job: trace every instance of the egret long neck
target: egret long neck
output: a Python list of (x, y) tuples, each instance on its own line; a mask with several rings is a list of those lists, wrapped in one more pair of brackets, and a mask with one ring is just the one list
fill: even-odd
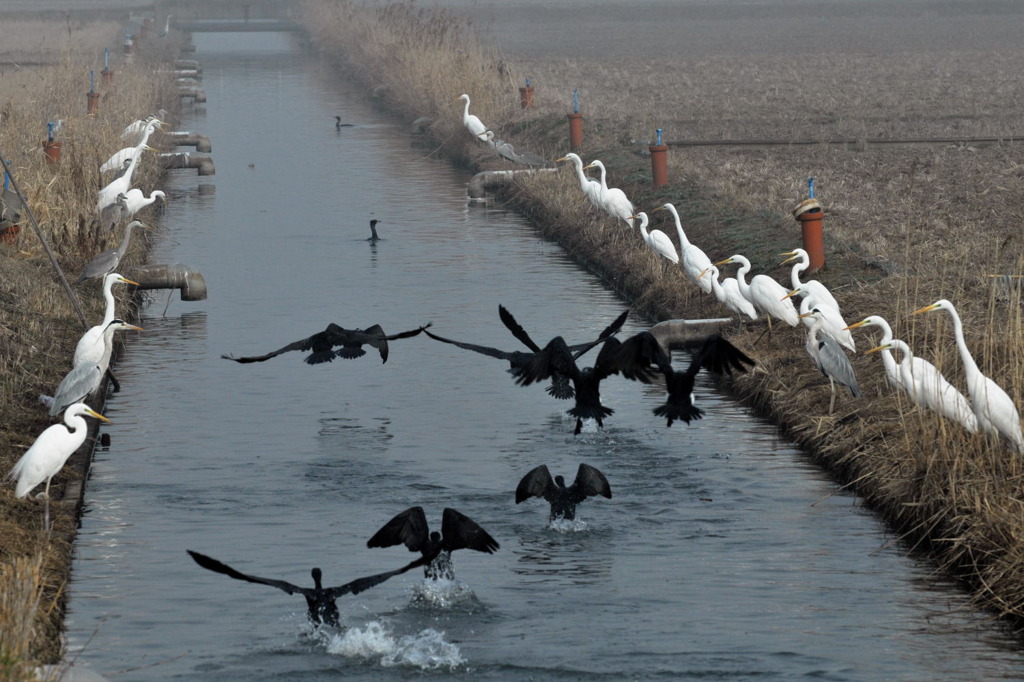
[(103, 291), (106, 305), (103, 319), (100, 325), (107, 326), (115, 318), (115, 299), (112, 290), (112, 286), (115, 280), (111, 280), (105, 283)]
[(959, 314), (953, 309), (947, 309), (953, 320), (955, 339), (965, 368), (965, 372), (968, 378), (982, 375), (966, 344), (963, 332), (963, 326)]

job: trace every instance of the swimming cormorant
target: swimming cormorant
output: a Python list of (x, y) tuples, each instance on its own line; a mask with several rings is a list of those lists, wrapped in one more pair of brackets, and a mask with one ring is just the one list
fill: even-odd
[(272, 586), (289, 594), (301, 594), (306, 600), (309, 620), (315, 624), (323, 623), (334, 626), (339, 626), (339, 613), (335, 600), (346, 594), (357, 594), (383, 582), (398, 572), (390, 572), (366, 577), (335, 587), (322, 587), (322, 569), (314, 567), (311, 572), (315, 587), (310, 588), (298, 586), (285, 581), (258, 577), (242, 573), (211, 557), (191, 550), (186, 550), (191, 557), (202, 567), (214, 572), (220, 573), (239, 580)]
[(377, 232), (376, 226), (380, 221), (377, 219), (371, 219), (369, 224), (371, 229), (371, 237), (367, 238), (367, 241), (376, 242), (382, 239), (379, 236)]
[(418, 566), (423, 566), (425, 577), (436, 580), (442, 578), (455, 579), (450, 553), (459, 549), (470, 549), (493, 554), (499, 547), (499, 543), (470, 518), (451, 508), (444, 508), (441, 533), (429, 531), (424, 511), (421, 506), (414, 506), (400, 513), (390, 520), (368, 540), (367, 546), (371, 548), (405, 544), (410, 551), (422, 553), (420, 558), (393, 572), (394, 574), (403, 573)]
[(550, 521), (561, 519), (569, 521), (574, 520), (576, 506), (588, 497), (600, 495), (610, 499), (612, 495), (607, 478), (597, 469), (582, 462), (579, 466), (573, 485), (566, 487), (563, 476), (559, 475), (553, 479), (547, 466), (542, 464), (529, 472), (522, 478), (516, 489), (516, 505), (531, 497), (541, 497), (550, 504)]
[(335, 116), (336, 122), (336, 129), (340, 129), (344, 127), (352, 127), (355, 125), (351, 123), (342, 123), (341, 116)]
[[(426, 331), (424, 333), (431, 338), (492, 357), (508, 361), (510, 366), (509, 371), (513, 373), (520, 367), (542, 350), (531, 338), (505, 307), (499, 305), (499, 315), (502, 322), (513, 335), (529, 348), (531, 352), (519, 351), (503, 351), (495, 348), (451, 340)], [(570, 351), (581, 355), (606, 339), (618, 333), (628, 317), (628, 309), (607, 326), (595, 341), (569, 346)], [(551, 376), (552, 382), (546, 392), (558, 399), (568, 400), (574, 398), (574, 390), (567, 376), (557, 372)]]
[[(236, 357), (226, 354), (220, 357), (242, 363), (263, 362), (283, 353), (291, 351), (314, 351), (303, 360), (310, 365), (331, 362), (336, 357), (348, 359), (360, 357), (366, 353), (362, 346), (368, 344), (377, 349), (384, 364), (387, 360), (389, 352), (388, 341), (415, 336), (432, 325), (428, 324), (423, 327), (387, 336), (379, 325), (375, 324), (365, 330), (359, 329), (349, 330), (330, 322), (326, 329), (307, 338), (297, 341), (264, 355), (258, 356)], [(334, 350), (334, 346), (342, 346), (338, 350)]]

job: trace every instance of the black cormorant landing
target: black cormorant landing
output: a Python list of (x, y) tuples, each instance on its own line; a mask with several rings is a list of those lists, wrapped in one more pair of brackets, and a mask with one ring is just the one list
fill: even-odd
[[(387, 336), (379, 325), (373, 325), (365, 330), (357, 329), (351, 330), (343, 328), (331, 322), (325, 330), (261, 356), (236, 357), (225, 354), (222, 358), (241, 363), (263, 362), (283, 353), (291, 351), (314, 351), (303, 360), (310, 365), (331, 362), (336, 357), (349, 359), (363, 356), (366, 351), (361, 347), (367, 344), (377, 349), (384, 364), (387, 360), (389, 352), (388, 341), (415, 336), (432, 325), (428, 324), (420, 328)], [(337, 345), (342, 347), (334, 350)]]
[(367, 241), (370, 241), (374, 243), (382, 239), (377, 232), (376, 226), (380, 221), (377, 219), (371, 219), (369, 223), (371, 231), (371, 237), (367, 238)]
[(242, 573), (213, 558), (191, 550), (187, 550), (188, 554), (202, 567), (214, 572), (220, 573), (239, 580), (272, 586), (289, 594), (302, 594), (307, 602), (309, 620), (315, 624), (323, 623), (334, 626), (339, 625), (339, 613), (335, 600), (348, 593), (357, 594), (381, 583), (398, 573), (390, 572), (357, 579), (344, 585), (333, 587), (321, 587), (322, 573), (321, 568), (313, 568), (311, 572), (314, 583), (314, 588), (301, 587), (282, 580), (267, 579)]
[(566, 487), (564, 479), (561, 475), (552, 477), (547, 466), (542, 464), (529, 472), (522, 478), (516, 489), (516, 505), (531, 497), (541, 497), (550, 504), (550, 521), (561, 519), (568, 521), (574, 520), (576, 506), (588, 497), (600, 495), (610, 499), (612, 495), (609, 483), (603, 473), (588, 464), (580, 463), (573, 485)]
[(418, 566), (423, 566), (425, 577), (436, 580), (442, 578), (453, 580), (454, 576), (450, 553), (458, 549), (470, 549), (493, 554), (499, 547), (499, 543), (470, 518), (451, 508), (444, 508), (441, 533), (429, 531), (424, 511), (421, 506), (414, 506), (400, 513), (389, 521), (368, 540), (367, 546), (371, 548), (405, 544), (409, 551), (422, 553), (420, 558), (393, 572), (394, 574), (403, 573)]
[[(504, 306), (499, 306), (499, 317), (508, 330), (531, 351), (504, 351), (494, 348), (451, 340), (426, 331), (424, 333), (433, 339), (492, 357), (508, 361), (510, 366), (509, 371), (514, 374), (521, 367), (542, 350), (532, 339)], [(569, 346), (571, 352), (581, 355), (619, 331), (627, 319), (628, 311), (624, 311), (620, 316), (604, 329), (595, 341)], [(566, 400), (574, 398), (574, 390), (567, 376), (556, 372), (551, 375), (552, 383), (546, 390), (552, 397)]]

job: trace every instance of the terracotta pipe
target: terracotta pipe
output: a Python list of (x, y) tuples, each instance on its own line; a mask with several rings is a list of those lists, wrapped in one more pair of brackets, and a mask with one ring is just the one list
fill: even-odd
[(668, 146), (662, 143), (662, 128), (657, 129), (657, 144), (649, 146), (651, 156), (653, 187), (659, 187), (666, 186), (668, 182), (667, 155)]
[(799, 203), (793, 212), (794, 217), (801, 224), (803, 249), (808, 253), (810, 264), (805, 274), (810, 275), (822, 269), (825, 264), (822, 221), (825, 214), (819, 202), (813, 196)]
[(583, 113), (571, 113), (567, 115), (569, 123), (570, 139), (570, 147), (575, 151), (581, 150), (583, 146), (583, 127), (582, 125)]
[(527, 77), (525, 87), (519, 87), (521, 109), (525, 109), (533, 106), (533, 101), (534, 89), (532, 85), (530, 85), (530, 81)]
[(100, 93), (93, 91), (87, 92), (87, 115), (95, 115), (98, 110), (100, 97), (101, 97)]

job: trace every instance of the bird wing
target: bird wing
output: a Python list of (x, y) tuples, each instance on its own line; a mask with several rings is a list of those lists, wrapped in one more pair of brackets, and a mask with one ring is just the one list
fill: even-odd
[(424, 551), (429, 543), (429, 530), (423, 508), (419, 506), (414, 506), (398, 514), (389, 521), (367, 541), (367, 547), (387, 547), (399, 544), (405, 544), (410, 551)]
[(570, 499), (573, 504), (581, 502), (589, 496), (600, 495), (608, 498), (612, 497), (610, 486), (604, 474), (597, 469), (584, 463), (580, 463), (574, 483), (570, 488)]
[(696, 375), (696, 371), (692, 372), (676, 372), (670, 367), (663, 369), (668, 397), (664, 404), (654, 409), (653, 413), (657, 416), (666, 418), (669, 428), (675, 420), (681, 420), (688, 424), (692, 421), (703, 417), (704, 412), (693, 404), (692, 394)]
[(451, 344), (464, 349), (474, 351), (495, 358), (511, 361), (515, 353), (504, 351), (494, 348), (452, 340), (432, 333), (424, 329), (424, 333), (429, 337), (441, 342)]
[(555, 374), (561, 374), (573, 378), (579, 376), (579, 371), (571, 352), (562, 337), (558, 336), (551, 340), (545, 348), (529, 357), (519, 366), (512, 369), (517, 384), (524, 386), (547, 379)]
[(706, 339), (692, 361), (690, 367), (687, 371), (695, 374), (701, 367), (717, 374), (727, 374), (731, 375), (733, 371), (746, 372), (748, 368), (744, 365), (754, 366), (755, 361), (737, 348), (722, 336), (715, 334)]
[(512, 334), (532, 351), (536, 353), (542, 350), (531, 338), (519, 323), (515, 319), (509, 311), (503, 306), (499, 304), (499, 316), (501, 320), (506, 327)]
[(390, 335), (386, 334), (379, 324), (375, 324), (365, 329), (347, 330), (332, 324), (328, 329), (334, 335), (332, 339), (335, 345), (340, 345), (344, 347), (334, 353), (340, 357), (348, 357), (345, 347), (367, 344), (377, 349), (383, 362), (387, 361), (389, 353), (388, 341), (416, 336), (432, 324), (429, 323), (423, 327)]
[(628, 316), (628, 309), (621, 314), (609, 325), (604, 329), (596, 340), (589, 342), (574, 345), (569, 347), (575, 358), (577, 359), (594, 347), (609, 338), (612, 337), (620, 331)]
[(203, 554), (187, 549), (188, 554), (202, 567), (214, 572), (220, 573), (235, 579), (275, 587), (289, 594), (300, 593), (304, 594), (310, 589), (300, 587), (285, 581), (263, 578), (242, 573), (219, 561)]
[(264, 355), (256, 356), (234, 357), (233, 355), (225, 354), (221, 355), (221, 358), (231, 360), (241, 363), (263, 362), (286, 352), (295, 351), (307, 351), (311, 349), (312, 337), (308, 338), (293, 342), (283, 347)]
[(366, 590), (376, 586), (403, 572), (408, 569), (404, 567), (401, 569), (359, 578), (343, 585), (323, 589), (325, 596), (331, 599), (336, 599), (341, 596), (347, 594), (358, 594)]
[(467, 548), (482, 552), (491, 553), (500, 548), (499, 543), (495, 540), (481, 527), (468, 517), (451, 508), (444, 508), (442, 522), (442, 541), (446, 550), (451, 551), (463, 548)]
[(100, 253), (89, 262), (84, 268), (76, 283), (76, 284), (89, 279), (99, 277), (115, 270), (120, 260), (120, 255), (116, 249), (110, 249)]
[(602, 378), (617, 373), (628, 379), (648, 383), (652, 381), (658, 370), (670, 365), (670, 360), (654, 336), (645, 330), (621, 342), (613, 338), (607, 339), (599, 354), (594, 369)]
[(518, 485), (516, 491), (516, 505), (531, 497), (541, 497), (547, 499), (549, 492), (556, 487), (547, 465), (542, 464), (528, 472), (521, 480)]

